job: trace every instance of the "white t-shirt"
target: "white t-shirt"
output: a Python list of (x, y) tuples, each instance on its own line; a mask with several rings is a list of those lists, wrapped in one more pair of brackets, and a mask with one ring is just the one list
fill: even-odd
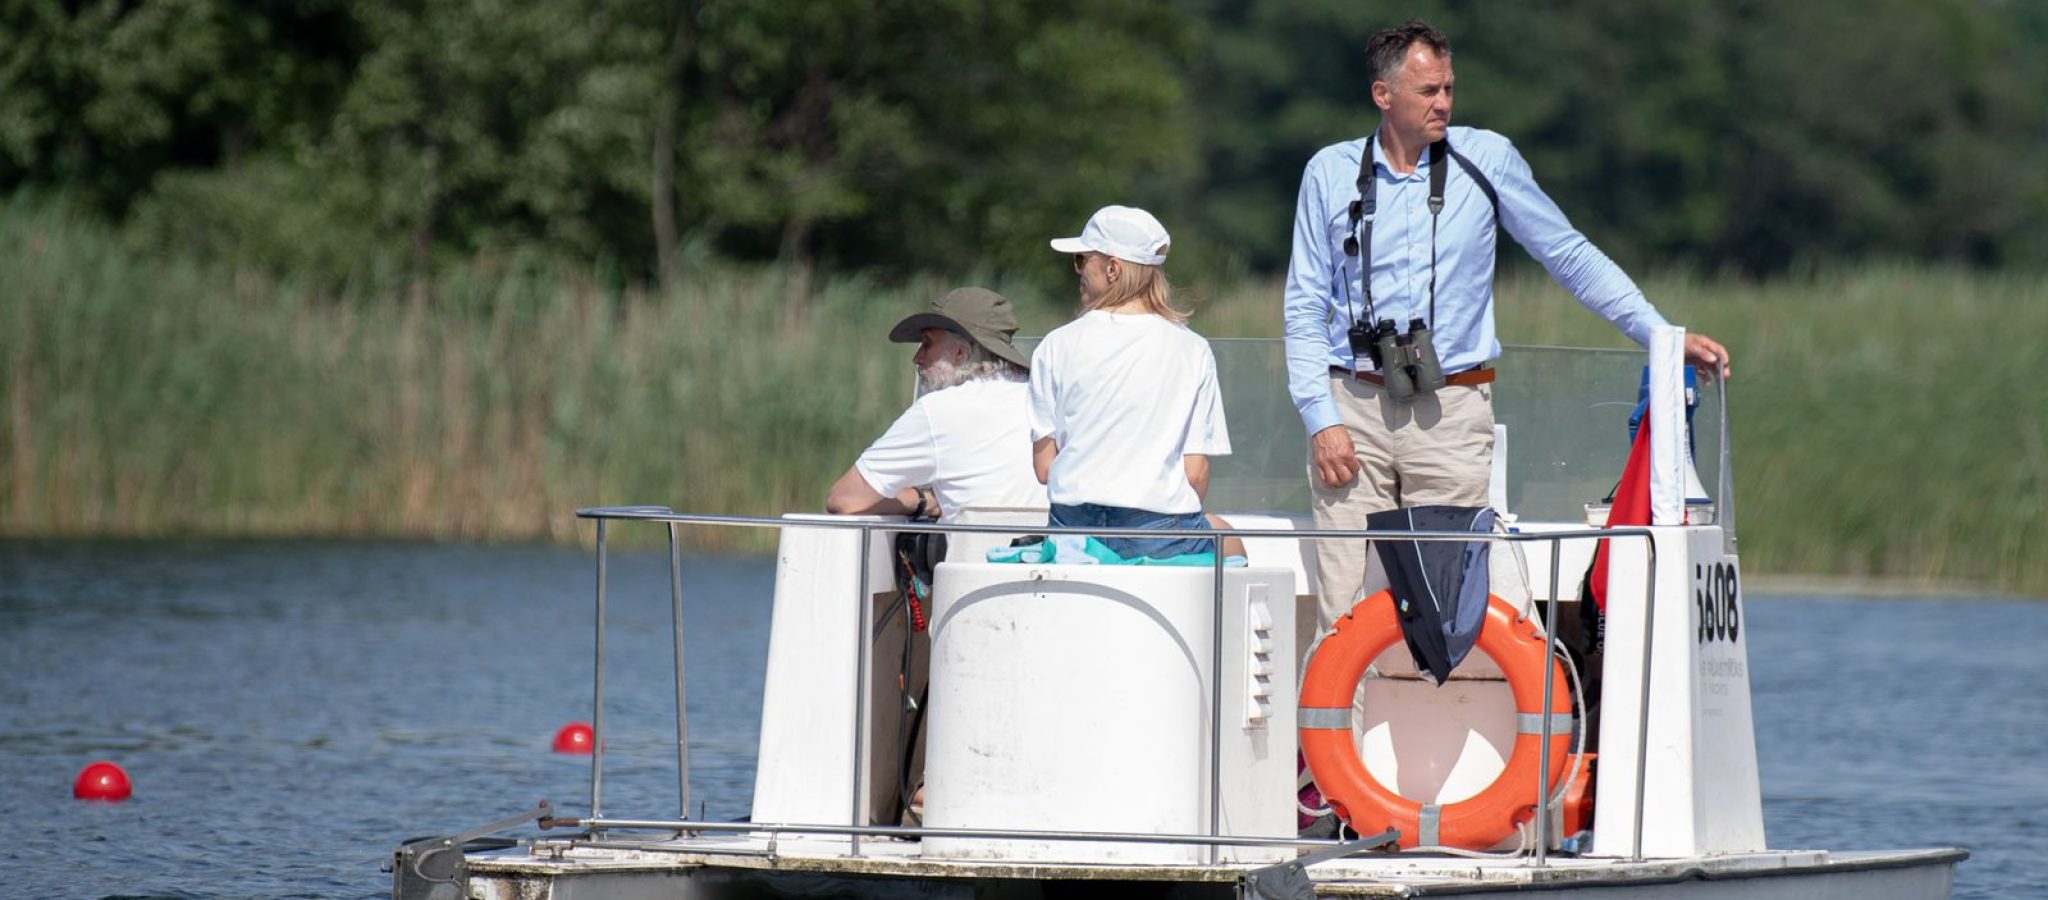
[(854, 465), (868, 485), (886, 498), (913, 486), (931, 484), (946, 521), (952, 521), (961, 510), (971, 507), (1045, 508), (1046, 496), (1032, 465), (1026, 406), (1027, 385), (1019, 380), (983, 379), (924, 394), (858, 458)]
[(1092, 503), (1176, 514), (1199, 512), (1202, 503), (1187, 480), (1182, 458), (1186, 454), (1229, 455), (1230, 446), (1213, 355), (1206, 341), (1185, 326), (1151, 314), (1123, 315), (1096, 310), (1047, 334), (1033, 355), (1030, 383), (1030, 439), (1054, 437), (1059, 449), (1048, 476), (1049, 500), (1062, 504)]

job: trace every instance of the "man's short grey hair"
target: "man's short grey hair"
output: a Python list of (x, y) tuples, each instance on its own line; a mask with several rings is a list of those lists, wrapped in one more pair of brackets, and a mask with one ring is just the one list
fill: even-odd
[(1401, 25), (1379, 31), (1369, 38), (1366, 48), (1369, 72), (1368, 83), (1392, 80), (1404, 66), (1409, 50), (1419, 42), (1447, 61), (1451, 58), (1451, 48), (1448, 39), (1440, 30), (1418, 19), (1411, 19)]

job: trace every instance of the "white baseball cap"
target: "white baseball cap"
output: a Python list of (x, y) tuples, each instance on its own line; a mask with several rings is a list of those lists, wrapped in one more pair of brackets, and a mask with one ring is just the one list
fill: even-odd
[(1064, 253), (1098, 252), (1132, 263), (1156, 266), (1165, 263), (1170, 245), (1170, 237), (1161, 223), (1149, 213), (1139, 208), (1114, 205), (1101, 208), (1091, 217), (1079, 237), (1053, 239), (1050, 243), (1052, 249)]

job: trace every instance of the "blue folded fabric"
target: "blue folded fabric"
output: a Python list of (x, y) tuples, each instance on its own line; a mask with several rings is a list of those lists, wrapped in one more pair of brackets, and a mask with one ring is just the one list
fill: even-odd
[[(1114, 565), (1191, 566), (1214, 566), (1215, 560), (1213, 553), (1186, 554), (1165, 558), (1136, 557), (1128, 558), (1120, 556), (1092, 536), (1058, 535), (1034, 543), (1017, 546), (991, 548), (986, 555), (987, 561), (993, 563)], [(1243, 556), (1230, 556), (1225, 559), (1226, 567), (1244, 567), (1248, 563)]]

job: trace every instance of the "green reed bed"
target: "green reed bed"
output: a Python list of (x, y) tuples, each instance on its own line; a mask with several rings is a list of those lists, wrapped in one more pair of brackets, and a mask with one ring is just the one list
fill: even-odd
[(400, 292), (322, 290), (247, 273), (130, 253), (111, 237), (52, 216), (16, 216), (0, 223), (0, 366), (5, 369), (4, 437), (0, 437), (0, 530), (13, 535), (354, 535), (571, 539), (580, 532), (571, 511), (582, 504), (660, 503), (691, 510), (758, 513), (819, 507), (825, 486), (899, 409), (909, 384), (907, 347), (883, 352), (880, 337), (917, 297), (852, 281), (825, 284), (807, 321), (787, 329), (779, 319), (783, 282), (775, 272), (703, 271), (669, 298), (599, 287), (588, 272), (473, 264), (446, 273), (430, 300)]
[[(655, 503), (694, 511), (767, 514), (820, 508), (824, 489), (901, 408), (909, 392), (909, 347), (884, 342), (888, 325), (951, 284), (931, 278), (896, 286), (848, 276), (815, 284), (808, 314), (789, 320), (782, 272), (696, 260), (671, 296), (617, 288), (603, 270), (488, 257), (447, 267), (430, 296), (394, 287), (316, 285), (131, 250), (116, 234), (19, 202), (0, 209), (0, 532), (9, 535), (210, 535), (588, 539), (571, 512), (577, 505)], [(1768, 283), (1688, 277), (1646, 278), (1645, 289), (1676, 320), (1716, 335), (1735, 350), (1732, 387), (1742, 548), (1751, 572), (1874, 577), (2048, 594), (2048, 443), (2048, 404), (2037, 397), (2048, 360), (2034, 345), (2048, 330), (2048, 292), (2033, 278), (1868, 265)], [(1540, 276), (1516, 272), (1501, 280), (1501, 332), (1510, 342), (1619, 346), (1624, 341)], [(1195, 328), (1213, 337), (1278, 334), (1277, 281), (1206, 284), (1195, 278), (1179, 285), (1196, 304)], [(1028, 333), (1041, 333), (1071, 314), (1071, 296), (1016, 288)], [(685, 537), (695, 546), (766, 546), (762, 539), (694, 529)]]
[[(1646, 278), (1643, 288), (1674, 321), (1713, 335), (1729, 345), (1736, 369), (1728, 387), (1735, 442), (1737, 499), (1742, 552), (1751, 571), (1890, 579), (2048, 595), (2048, 406), (2040, 385), (2047, 383), (2048, 285), (2037, 275), (1988, 274), (1900, 265), (1868, 265), (1827, 270), (1769, 283), (1678, 277)], [(1531, 343), (1614, 343), (1620, 339), (1541, 278), (1511, 278), (1501, 309), (1502, 332)]]

